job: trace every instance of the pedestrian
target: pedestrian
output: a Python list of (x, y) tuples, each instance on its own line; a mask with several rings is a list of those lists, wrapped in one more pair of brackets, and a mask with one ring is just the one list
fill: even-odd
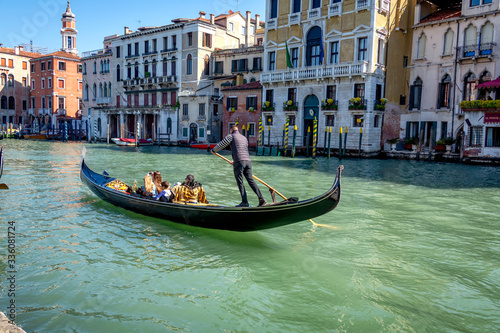
[(248, 150), (248, 141), (244, 135), (240, 134), (237, 126), (232, 126), (228, 135), (212, 149), (212, 153), (214, 154), (228, 146), (232, 147), (231, 148), (233, 160), (232, 162), (235, 179), (243, 201), (235, 207), (249, 207), (246, 191), (243, 182), (243, 176), (245, 177), (248, 183), (259, 199), (258, 207), (265, 205), (267, 202), (263, 197), (258, 187), (253, 178), (251, 162)]

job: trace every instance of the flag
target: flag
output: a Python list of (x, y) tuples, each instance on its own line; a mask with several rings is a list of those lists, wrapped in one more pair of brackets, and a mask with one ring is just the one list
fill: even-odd
[(291, 63), (291, 59), (290, 54), (287, 43), (285, 40), (286, 50), (286, 63), (288, 68), (293, 68), (293, 64)]
[(321, 40), (320, 47), (320, 51), (319, 60), (321, 66), (323, 64), (324, 56), (324, 48), (323, 43)]

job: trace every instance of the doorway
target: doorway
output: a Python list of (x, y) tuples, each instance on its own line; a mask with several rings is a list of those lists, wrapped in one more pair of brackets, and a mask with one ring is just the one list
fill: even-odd
[(198, 127), (196, 123), (192, 123), (191, 125), (190, 123), (190, 134), (189, 139), (190, 137), (190, 143), (196, 143), (197, 141), (197, 135)]
[[(319, 118), (319, 99), (314, 95), (310, 95), (306, 97), (304, 104), (304, 119), (303, 138), (303, 142), (304, 146), (312, 146), (313, 142), (313, 138), (314, 120)], [(308, 129), (310, 129), (309, 141), (307, 143), (307, 137)]]

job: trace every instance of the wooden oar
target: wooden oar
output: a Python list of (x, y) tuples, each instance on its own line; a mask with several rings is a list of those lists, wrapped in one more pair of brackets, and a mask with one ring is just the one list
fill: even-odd
[[(260, 182), (271, 190), (278, 194), (281, 197), (285, 200), (287, 200), (287, 198), (268, 184), (263, 181), (254, 175), (252, 175), (253, 178)], [(338, 229), (337, 228), (330, 226), (322, 224), (315, 223), (312, 219), (309, 219), (310, 222), (313, 223), (314, 226), (321, 226), (334, 229)], [(211, 152), (215, 155), (216, 155), (232, 165), (233, 165), (233, 162), (232, 162), (226, 158), (219, 154), (213, 151)]]

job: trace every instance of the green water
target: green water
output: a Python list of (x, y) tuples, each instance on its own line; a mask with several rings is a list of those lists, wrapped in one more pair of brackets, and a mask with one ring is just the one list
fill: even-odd
[[(343, 160), (342, 200), (334, 211), (314, 220), (329, 227), (315, 227), (308, 221), (260, 232), (242, 233), (202, 229), (163, 221), (126, 211), (99, 200), (79, 180), (79, 159), (83, 144), (5, 140), (5, 166), (2, 181), (12, 189), (0, 192), (0, 310), (7, 313), (7, 221), (16, 221), (16, 286), (17, 322), (28, 332), (427, 332), (494, 332), (500, 327), (500, 232), (498, 208), (500, 203), (500, 168), (391, 160)], [(129, 183), (141, 179), (148, 171), (159, 170), (169, 182), (181, 181), (190, 172), (203, 184), (210, 202), (236, 204), (240, 202), (230, 165), (213, 155), (185, 148), (152, 147), (126, 148), (102, 145), (87, 145), (87, 163), (95, 172), (103, 170)], [(275, 187), (286, 196), (312, 197), (325, 191), (332, 183), (339, 160), (269, 157), (253, 157), (254, 174)], [(249, 193), (251, 204), (257, 204), (256, 195)]]

